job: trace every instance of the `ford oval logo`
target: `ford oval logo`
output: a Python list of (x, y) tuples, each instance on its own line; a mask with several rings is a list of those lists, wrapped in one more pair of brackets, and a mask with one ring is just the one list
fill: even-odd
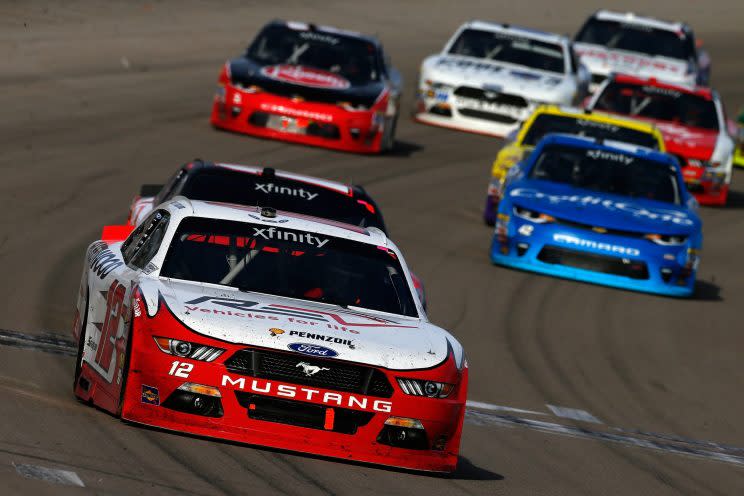
[(305, 355), (323, 357), (334, 357), (338, 356), (338, 353), (332, 349), (321, 346), (311, 344), (299, 343), (293, 343), (288, 345), (289, 349)]

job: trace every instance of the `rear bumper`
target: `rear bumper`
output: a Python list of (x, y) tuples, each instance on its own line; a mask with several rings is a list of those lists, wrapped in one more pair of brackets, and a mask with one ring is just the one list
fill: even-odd
[(269, 93), (253, 93), (242, 90), (226, 84), (214, 97), (210, 121), (217, 128), (264, 138), (274, 139), (356, 153), (380, 153), (382, 136), (386, 122), (382, 113), (373, 110), (361, 111), (346, 110), (337, 105), (323, 103), (299, 101)]
[[(143, 318), (134, 331), (132, 352), (121, 418), (134, 422), (180, 432), (324, 456), (424, 471), (451, 472), (456, 468), (467, 392), (467, 368), (462, 372), (460, 384), (447, 399), (437, 399), (411, 396), (404, 394), (394, 379), (398, 376), (424, 378), (428, 376), (441, 380), (442, 368), (450, 370), (452, 358), (438, 368), (422, 371), (393, 371), (381, 369), (394, 389), (391, 397), (368, 396), (266, 378), (254, 377), (226, 369), (225, 363), (234, 353), (248, 347), (214, 340), (185, 329), (166, 311), (162, 310), (153, 318)], [(177, 389), (187, 382), (219, 389), (221, 414), (209, 416), (174, 409), (168, 400), (182, 393)], [(212, 363), (180, 358), (161, 352), (153, 339), (153, 333), (227, 350)], [(419, 420), (424, 427), (425, 443), (412, 449), (385, 444), (385, 421), (393, 416)], [(174, 361), (192, 366), (187, 376), (174, 374)], [(321, 416), (320, 424), (308, 427), (318, 412)], [(347, 400), (352, 395), (359, 401), (350, 405)], [(353, 419), (340, 427), (342, 418)], [(297, 361), (303, 361), (303, 356), (297, 355)]]

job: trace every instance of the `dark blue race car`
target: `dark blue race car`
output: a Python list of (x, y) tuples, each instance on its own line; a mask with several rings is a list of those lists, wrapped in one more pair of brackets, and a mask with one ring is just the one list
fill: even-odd
[(702, 240), (701, 222), (697, 214), (697, 203), (684, 186), (679, 164), (672, 156), (647, 149), (616, 142), (597, 142), (591, 139), (561, 135), (550, 135), (541, 140), (528, 158), (511, 169), (505, 183), (504, 195), (499, 207), (495, 233), (491, 248), (491, 260), (497, 264), (557, 276), (622, 288), (687, 298), (693, 293)]

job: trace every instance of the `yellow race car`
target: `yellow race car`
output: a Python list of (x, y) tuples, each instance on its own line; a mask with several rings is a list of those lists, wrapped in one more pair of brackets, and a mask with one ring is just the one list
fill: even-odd
[(736, 125), (736, 130), (737, 132), (735, 136), (736, 146), (734, 154), (733, 161), (734, 165), (741, 167), (744, 167), (744, 108), (742, 108), (737, 118)]
[(654, 125), (639, 121), (615, 116), (608, 114), (575, 108), (546, 105), (537, 108), (518, 130), (506, 137), (505, 142), (493, 163), (484, 211), (484, 221), (489, 225), (494, 225), (506, 175), (511, 167), (528, 156), (535, 146), (545, 135), (553, 133), (577, 135), (617, 142), (624, 142), (665, 152), (662, 134)]

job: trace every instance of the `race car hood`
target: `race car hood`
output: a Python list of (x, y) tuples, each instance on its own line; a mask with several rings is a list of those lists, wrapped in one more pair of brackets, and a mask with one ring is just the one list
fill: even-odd
[(581, 43), (575, 43), (574, 47), (582, 62), (592, 74), (608, 75), (610, 72), (632, 74), (642, 78), (653, 77), (664, 80), (679, 81), (685, 81), (691, 79), (687, 72), (687, 62), (676, 59), (657, 56), (651, 56), (641, 53), (622, 50), (613, 50), (600, 45)]
[[(308, 347), (316, 350), (311, 356), (344, 360), (392, 369), (407, 370), (433, 367), (445, 361), (451, 349), (461, 353), (461, 347), (450, 334), (422, 319), (402, 317), (392, 317), (388, 314), (352, 310), (330, 305), (243, 291), (214, 285), (159, 279), (156, 285), (162, 310), (163, 303), (171, 313), (191, 331), (231, 343), (309, 354)], [(148, 313), (153, 302), (148, 302)], [(155, 288), (150, 288), (151, 297)]]
[[(521, 95), (531, 99), (550, 101), (557, 100), (553, 95), (573, 92), (575, 88), (563, 75), (555, 73), (535, 70), (516, 65), (448, 54), (433, 55), (424, 60), (422, 67), (422, 79), (429, 79), (454, 86), (465, 85), (501, 92)], [(567, 91), (566, 85), (572, 86)]]
[(716, 147), (720, 132), (711, 130), (682, 126), (672, 123), (655, 121), (654, 123), (659, 129), (663, 136), (667, 152), (690, 159), (705, 160), (710, 160)]
[(696, 214), (688, 208), (665, 203), (597, 192), (549, 182), (538, 180), (524, 179), (512, 184), (507, 193), (510, 201), (517, 206), (550, 215), (560, 220), (613, 230), (650, 234), (673, 235), (688, 235), (699, 229), (700, 222)]
[(385, 88), (384, 81), (370, 81), (363, 84), (356, 84), (336, 74), (305, 66), (293, 65), (262, 65), (246, 57), (239, 57), (228, 62), (230, 70), (231, 82), (235, 85), (246, 87), (257, 86), (267, 92), (290, 97), (300, 97), (308, 101), (328, 103), (347, 102), (356, 106), (360, 105), (369, 108), (376, 102)]

